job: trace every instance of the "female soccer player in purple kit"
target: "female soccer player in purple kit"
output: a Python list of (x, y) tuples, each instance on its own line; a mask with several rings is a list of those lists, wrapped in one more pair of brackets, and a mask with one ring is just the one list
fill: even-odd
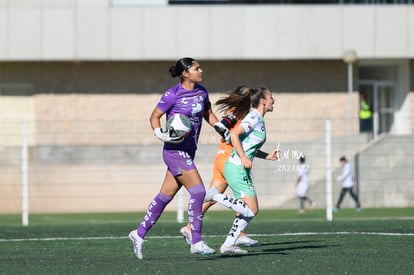
[[(130, 232), (129, 237), (133, 243), (135, 255), (139, 259), (143, 259), (142, 248), (145, 236), (150, 229), (155, 224), (165, 208), (182, 186), (186, 188), (190, 194), (188, 205), (188, 214), (191, 227), (192, 241), (190, 250), (192, 254), (210, 255), (215, 253), (215, 250), (207, 246), (201, 238), (202, 222), (202, 206), (206, 191), (203, 183), (194, 161), (198, 140), (203, 118), (222, 136), (229, 134), (228, 130), (217, 118), (212, 110), (207, 90), (199, 84), (203, 79), (203, 72), (198, 61), (187, 57), (178, 60), (175, 66), (170, 67), (169, 71), (172, 77), (180, 77), (181, 81), (166, 91), (154, 109), (150, 117), (150, 123), (156, 137), (164, 142), (163, 153), (163, 159), (168, 168), (159, 193), (155, 197), (149, 205), (146, 214), (136, 230)], [(190, 135), (184, 138), (171, 138), (168, 131), (162, 132), (160, 120), (165, 113), (167, 118), (179, 112), (189, 117), (192, 123), (192, 131)]]

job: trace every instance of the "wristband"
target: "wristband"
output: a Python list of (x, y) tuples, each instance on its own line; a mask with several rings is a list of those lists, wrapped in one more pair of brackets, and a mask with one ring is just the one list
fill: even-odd
[(264, 159), (266, 159), (266, 158), (268, 154), (269, 153), (266, 153), (260, 150), (259, 149), (256, 153), (256, 157)]

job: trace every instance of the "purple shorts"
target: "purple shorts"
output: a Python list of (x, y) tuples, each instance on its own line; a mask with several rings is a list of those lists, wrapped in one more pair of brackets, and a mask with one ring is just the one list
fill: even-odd
[(172, 174), (174, 177), (182, 174), (182, 170), (184, 170), (188, 171), (196, 168), (194, 161), (194, 154), (190, 155), (190, 154), (184, 151), (174, 150), (165, 150), (164, 148), (163, 153), (163, 159), (168, 168), (168, 169)]

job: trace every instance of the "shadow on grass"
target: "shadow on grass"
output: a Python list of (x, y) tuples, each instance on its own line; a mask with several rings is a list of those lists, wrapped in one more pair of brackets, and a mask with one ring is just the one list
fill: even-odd
[[(336, 247), (340, 245), (336, 245), (320, 244), (321, 245), (313, 244), (313, 245), (308, 243), (318, 243), (324, 241), (292, 241), (290, 242), (282, 242), (262, 243), (258, 246), (252, 247), (250, 248), (256, 250), (251, 250), (246, 254), (236, 255), (238, 254), (218, 254), (211, 256), (207, 258), (203, 258), (202, 260), (206, 260), (234, 258), (248, 257), (262, 255), (269, 255), (273, 254), (278, 255), (289, 255), (289, 251), (308, 249), (322, 249), (330, 247)], [(281, 245), (289, 245), (289, 247), (275, 247)], [(270, 248), (264, 248), (268, 246)]]
[[(330, 247), (339, 246), (337, 245), (302, 245), (304, 246), (299, 246), (282, 248), (278, 248), (266, 249), (260, 251), (262, 252), (257, 252), (257, 254), (280, 254), (284, 251), (289, 251), (307, 249), (317, 249)], [(288, 253), (283, 253), (286, 254)]]
[(292, 244), (305, 243), (309, 243), (322, 242), (320, 241), (309, 240), (307, 241), (296, 241), (282, 242), (266, 243), (259, 243), (261, 244), (256, 247), (258, 247), (278, 245), (287, 245)]
[(315, 244), (309, 244), (312, 243), (320, 243), (325, 241), (313, 240), (301, 240), (299, 241), (282, 242), (266, 243), (262, 243), (260, 247), (278, 246), (283, 245), (294, 245), (296, 246), (282, 247), (277, 247), (265, 249), (263, 249), (259, 252), (256, 253), (259, 254), (270, 254), (274, 253), (281, 254), (281, 252), (285, 251), (289, 251), (307, 249), (318, 249), (332, 247), (338, 246), (340, 245), (319, 244), (321, 245)]

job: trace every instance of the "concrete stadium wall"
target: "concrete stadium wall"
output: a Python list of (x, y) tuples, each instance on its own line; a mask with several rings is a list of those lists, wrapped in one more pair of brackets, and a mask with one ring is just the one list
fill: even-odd
[(194, 56), (200, 59), (226, 60), (313, 59), (342, 59), (345, 49), (354, 48), (360, 58), (402, 58), (406, 59), (414, 57), (414, 32), (409, 26), (414, 25), (414, 7), (410, 5), (228, 5), (185, 5), (157, 7), (113, 7), (108, 0), (59, 0), (1, 0), (0, 5), (0, 61), (30, 61), (129, 60), (174, 60), (179, 56)]
[[(0, 67), (0, 120), (5, 134), (19, 132), (20, 126), (13, 125), (13, 121), (36, 121), (36, 131), (41, 131), (45, 128), (52, 129), (48, 120), (78, 121), (74, 127), (81, 127), (82, 120), (101, 120), (101, 124), (108, 120), (135, 120), (141, 116), (137, 112), (150, 113), (158, 98), (149, 95), (160, 94), (178, 81), (167, 74), (167, 69), (175, 62), (14, 62), (1, 62)], [(300, 109), (303, 102), (301, 94), (310, 92), (321, 98), (332, 96), (334, 92), (346, 90), (346, 78), (345, 65), (338, 61), (201, 61), (205, 79), (202, 84), (209, 89), (211, 96), (220, 95), (242, 84), (253, 86), (267, 86), (275, 93), (292, 92), (296, 94), (294, 101), (282, 103), (289, 107), (286, 116), (293, 115), (300, 116)], [(20, 141), (12, 135), (1, 135), (0, 144), (15, 145)], [(139, 95), (148, 94), (148, 99), (140, 101)], [(147, 125), (147, 117), (145, 120), (137, 121), (138, 125)], [(331, 105), (324, 105), (323, 110), (328, 110)], [(99, 109), (100, 103), (108, 109)], [(324, 116), (324, 111), (314, 114)]]
[[(34, 213), (55, 212), (108, 212), (144, 210), (151, 199), (158, 191), (165, 172), (165, 167), (161, 158), (161, 143), (153, 136), (148, 123), (148, 112), (159, 99), (159, 94), (141, 95), (68, 95), (39, 94), (33, 97), (37, 117), (43, 118), (34, 122), (28, 139), (32, 141), (29, 154), (30, 211)], [(346, 105), (348, 98), (346, 93), (339, 92), (326, 94), (322, 93), (295, 94), (289, 93), (275, 93), (276, 104), (274, 112), (266, 115), (268, 138), (263, 150), (268, 151), (280, 146), (283, 151), (294, 150), (303, 151), (312, 167), (311, 181), (317, 184), (312, 187), (310, 195), (318, 202), (319, 207), (325, 207), (324, 184), (319, 182), (325, 175), (324, 141), (325, 137), (323, 117), (333, 118), (333, 167), (338, 167), (337, 159), (347, 151), (348, 121), (342, 118), (347, 116)], [(293, 186), (296, 175), (295, 171), (275, 172), (280, 167), (294, 167), (296, 160), (291, 152), (290, 159), (281, 163), (256, 160), (254, 172), (261, 208), (297, 208)], [(1, 213), (19, 213), (21, 206), (21, 192), (20, 147), (8, 146), (0, 149), (0, 209)], [(200, 172), (207, 186), (211, 176), (211, 167), (217, 147), (217, 134), (207, 125), (203, 128), (197, 160)], [(370, 202), (364, 201), (364, 207), (386, 205), (390, 207), (396, 206), (385, 196), (376, 197), (381, 191), (378, 187), (373, 194), (365, 192), (364, 197), (370, 197)], [(339, 193), (339, 185), (334, 183), (334, 196)], [(175, 210), (177, 205), (175, 200), (167, 209)], [(363, 145), (366, 140), (362, 141), (356, 137), (355, 142)], [(385, 158), (389, 150), (381, 148)], [(212, 99), (218, 98), (221, 94), (213, 94)], [(114, 113), (120, 117), (113, 119)], [(185, 201), (187, 196), (184, 191)]]
[[(133, 211), (145, 209), (149, 201), (158, 190), (165, 171), (160, 155), (161, 145), (154, 137), (149, 126), (148, 117), (163, 91), (177, 81), (164, 74), (168, 62), (143, 63), (127, 62), (82, 62), (78, 63), (54, 62), (24, 62), (20, 63), (2, 63), (2, 94), (0, 101), (2, 130), (0, 140), (2, 145), (0, 149), (1, 191), (0, 209), (6, 213), (18, 213), (20, 208), (20, 183), (21, 179), (20, 162), (20, 123), (26, 120), (29, 124), (30, 163), (30, 208), (32, 212), (74, 212)], [(293, 62), (277, 61), (227, 61), (219, 62), (207, 61), (202, 63), (206, 73), (203, 84), (210, 89), (212, 103), (226, 91), (242, 83), (253, 85), (266, 85), (272, 89), (276, 100), (274, 112), (266, 115), (268, 135), (266, 150), (270, 150), (279, 144), (284, 148), (305, 150), (313, 158), (312, 165), (320, 168), (312, 173), (317, 181), (324, 173), (322, 160), (325, 118), (333, 119), (334, 138), (345, 141), (348, 133), (348, 97), (346, 91), (344, 63), (336, 61), (297, 61)], [(273, 182), (275, 163), (257, 162), (264, 175), (259, 186), (262, 207), (295, 207), (294, 195), (291, 183), (295, 177), (295, 173), (286, 173), (281, 176), (285, 185), (277, 185)], [(208, 183), (218, 135), (207, 125), (199, 142), (207, 148), (200, 152), (199, 167), (204, 179)], [(346, 141), (338, 144), (333, 162), (346, 150)], [(316, 189), (320, 207), (324, 203), (323, 190)], [(414, 92), (410, 92), (408, 101), (414, 104)], [(358, 104), (357, 93), (354, 93), (354, 107)], [(173, 202), (170, 209), (177, 207)]]
[[(161, 144), (153, 135), (148, 122), (149, 113), (159, 99), (160, 94), (140, 95), (88, 95), (38, 94), (33, 97), (35, 121), (30, 122), (29, 132), (30, 152), (29, 175), (31, 212), (69, 212), (132, 211), (145, 209), (149, 201), (158, 190), (165, 171), (161, 158)], [(275, 111), (266, 115), (269, 150), (280, 144), (285, 147), (294, 142), (301, 142), (324, 139), (324, 120), (318, 119), (323, 116), (340, 119), (333, 126), (339, 136), (343, 136), (346, 128), (341, 118), (346, 116), (347, 109), (341, 107), (349, 100), (345, 92), (333, 92), (328, 94), (320, 93), (295, 94), (283, 93), (275, 93)], [(18, 213), (20, 208), (20, 184), (21, 180), (20, 161), (20, 147), (4, 145), (0, 151), (0, 167), (2, 175), (0, 182), (1, 195), (0, 208), (3, 213)], [(200, 141), (202, 149), (198, 163), (201, 172), (208, 185), (218, 138), (213, 129), (205, 125)], [(279, 206), (290, 197), (290, 193), (280, 192), (277, 200), (271, 198), (261, 204), (263, 208)], [(267, 166), (267, 179), (273, 176), (273, 168)], [(213, 102), (223, 94), (212, 94)], [(13, 135), (20, 141), (19, 131)], [(298, 109), (302, 111), (302, 115), (298, 116)], [(311, 116), (316, 118), (316, 122), (312, 121)], [(331, 103), (326, 106), (326, 99)], [(300, 132), (308, 134), (300, 136)], [(174, 209), (176, 204), (169, 206)], [(263, 190), (264, 194), (270, 190)], [(15, 127), (19, 129), (20, 123)]]
[[(161, 93), (174, 84), (178, 79), (171, 78), (167, 72), (169, 67), (175, 64), (176, 60), (170, 62), (166, 61), (152, 62), (148, 61), (102, 62), (0, 62), (0, 95), (29, 95), (41, 93), (49, 93), (60, 94), (65, 93), (88, 94), (138, 94)], [(221, 60), (217, 61), (200, 59), (200, 63), (204, 72), (204, 80), (202, 84), (207, 87), (210, 93), (222, 93), (243, 84), (252, 86), (265, 85), (277, 92), (307, 92), (311, 91), (320, 92), (347, 91), (347, 78), (346, 66), (342, 61), (320, 60), (280, 61), (273, 60), (231, 61)], [(27, 85), (26, 89), (18, 86), (13, 88), (9, 84), (20, 85)]]

